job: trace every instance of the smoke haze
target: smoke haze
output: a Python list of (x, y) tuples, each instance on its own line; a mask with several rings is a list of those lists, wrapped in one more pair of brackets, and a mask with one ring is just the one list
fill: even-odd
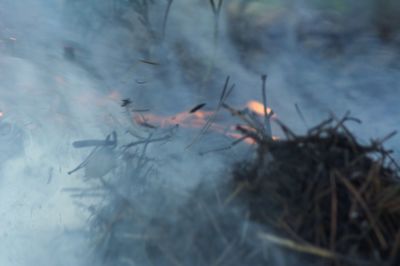
[[(148, 24), (141, 22), (140, 11), (129, 8), (129, 1), (26, 0), (22, 1), (0, 0), (0, 109), (2, 113), (0, 131), (0, 213), (0, 265), (92, 265), (95, 256), (88, 235), (88, 213), (63, 189), (85, 185), (80, 171), (72, 175), (66, 174), (86, 158), (88, 149), (73, 149), (71, 142), (81, 139), (102, 139), (115, 129), (123, 144), (131, 140), (127, 129), (146, 135), (148, 130), (132, 124), (120, 104), (122, 99), (131, 98), (135, 109), (147, 109), (158, 115), (172, 116), (203, 102), (212, 110), (217, 104), (226, 76), (237, 86), (228, 101), (235, 106), (243, 106), (250, 100), (261, 99), (261, 74), (268, 73), (268, 101), (281, 120), (298, 132), (304, 132), (306, 127), (296, 112), (295, 103), (300, 107), (310, 127), (332, 112), (339, 116), (349, 110), (364, 123), (351, 128), (364, 140), (383, 136), (399, 128), (400, 109), (397, 102), (400, 97), (398, 32), (390, 32), (390, 41), (384, 41), (374, 27), (378, 10), (373, 1), (363, 1), (328, 15), (323, 10), (332, 8), (327, 1), (262, 1), (226, 1), (223, 6), (215, 39), (214, 17), (208, 1), (186, 0), (173, 1), (164, 33), (163, 20), (168, 1), (156, 1), (148, 7)], [(199, 129), (179, 129), (172, 141), (160, 147), (153, 145), (148, 150), (149, 157), (155, 157), (157, 170), (163, 173), (164, 187), (183, 194), (200, 182), (213, 179), (227, 171), (226, 165), (250, 154), (246, 146), (227, 154), (212, 153), (202, 158), (197, 152), (229, 144), (229, 140), (218, 138), (196, 143), (193, 149), (185, 149)], [(400, 141), (395, 137), (387, 143), (399, 158)], [(143, 206), (152, 215), (152, 208), (159, 203), (155, 200)], [(353, 14), (361, 14), (356, 20)]]

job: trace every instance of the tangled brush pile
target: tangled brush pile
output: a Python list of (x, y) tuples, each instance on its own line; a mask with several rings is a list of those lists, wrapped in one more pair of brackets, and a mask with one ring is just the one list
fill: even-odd
[[(310, 265), (398, 265), (400, 261), (400, 190), (398, 166), (388, 151), (383, 148), (382, 143), (393, 134), (379, 141), (373, 141), (368, 145), (361, 145), (345, 126), (346, 121), (358, 121), (346, 115), (342, 120), (330, 118), (311, 130), (304, 136), (297, 136), (281, 123), (283, 130), (286, 134), (287, 139), (282, 141), (267, 141), (261, 138), (254, 138), (258, 145), (258, 157), (254, 161), (238, 163), (234, 172), (232, 200), (246, 203), (252, 220), (271, 228), (280, 236), (260, 234), (260, 237), (287, 248), (306, 261)], [(255, 130), (250, 131), (253, 135)]]

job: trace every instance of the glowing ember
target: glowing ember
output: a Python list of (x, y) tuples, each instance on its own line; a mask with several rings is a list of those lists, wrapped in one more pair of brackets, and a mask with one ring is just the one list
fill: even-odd
[[(254, 101), (250, 101), (247, 103), (247, 107), (252, 111), (258, 115), (263, 116), (265, 115), (264, 105), (262, 103), (252, 100)], [(267, 114), (269, 114), (273, 111), (271, 109), (267, 107)]]

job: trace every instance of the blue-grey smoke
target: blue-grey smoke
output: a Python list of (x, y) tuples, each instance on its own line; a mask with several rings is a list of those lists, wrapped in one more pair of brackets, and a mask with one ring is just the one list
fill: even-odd
[[(202, 101), (215, 108), (226, 76), (230, 76), (236, 87), (229, 100), (233, 105), (242, 106), (249, 100), (261, 98), (260, 74), (268, 73), (268, 101), (280, 119), (300, 133), (308, 128), (297, 114), (295, 104), (299, 105), (310, 127), (332, 112), (339, 116), (349, 110), (364, 123), (351, 128), (364, 140), (383, 136), (399, 127), (400, 109), (396, 106), (400, 95), (399, 37), (396, 1), (387, 1), (385, 5), (373, 0), (347, 4), (342, 1), (225, 1), (220, 15), (217, 34), (209, 1), (187, 0), (173, 0), (166, 24), (164, 18), (168, 1), (144, 1), (149, 3), (145, 10), (133, 4), (142, 1), (0, 0), (0, 175), (0, 211), (3, 217), (0, 222), (0, 265), (92, 265), (97, 257), (89, 234), (88, 213), (63, 189), (84, 186), (83, 173), (66, 174), (85, 158), (87, 150), (74, 149), (70, 144), (77, 139), (102, 139), (113, 130), (117, 131), (123, 143), (132, 140), (127, 130), (146, 135), (149, 131), (131, 123), (119, 102), (124, 98), (131, 98), (136, 109), (148, 109), (160, 115), (171, 115), (189, 109)], [(242, 153), (233, 151), (228, 154), (210, 154), (204, 158), (197, 155), (198, 150), (209, 149), (210, 144), (199, 142), (194, 149), (185, 149), (198, 132), (180, 130), (171, 142), (152, 146), (147, 150), (163, 183), (163, 193), (180, 195), (168, 207), (182, 207), (181, 199), (199, 182), (218, 179), (233, 160), (240, 159)], [(159, 199), (142, 202), (147, 222), (161, 215), (156, 208)], [(399, 158), (400, 142), (396, 136), (387, 143)], [(131, 265), (147, 265), (149, 258), (138, 251), (138, 260)]]

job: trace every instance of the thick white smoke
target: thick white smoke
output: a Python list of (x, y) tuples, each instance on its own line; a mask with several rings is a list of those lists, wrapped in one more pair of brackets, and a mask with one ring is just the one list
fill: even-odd
[(68, 38), (68, 33), (62, 23), (62, 3), (51, 1), (0, 1), (0, 101), (2, 132), (1, 141), (2, 161), (0, 167), (1, 200), (0, 206), (2, 217), (0, 224), (1, 245), (0, 258), (0, 265), (85, 265), (89, 249), (83, 233), (85, 220), (84, 214), (73, 202), (68, 194), (62, 191), (64, 187), (80, 185), (80, 180), (67, 175), (68, 171), (80, 162), (82, 154), (76, 152), (72, 153), (71, 142), (79, 138), (91, 136), (103, 137), (109, 130), (106, 120), (108, 115), (119, 106), (99, 90), (99, 83), (89, 74), (64, 58), (64, 40)]
[[(159, 114), (172, 114), (188, 109), (198, 103), (205, 102), (212, 108), (217, 102), (225, 77), (229, 75), (237, 87), (229, 101), (239, 106), (252, 99), (261, 97), (260, 74), (268, 73), (268, 100), (280, 118), (295, 129), (301, 131), (305, 128), (295, 109), (296, 102), (303, 111), (309, 125), (317, 122), (331, 111), (339, 115), (349, 110), (365, 124), (354, 128), (365, 139), (381, 136), (398, 128), (400, 110), (396, 104), (400, 96), (399, 81), (398, 49), (395, 44), (384, 44), (372, 33), (357, 26), (355, 30), (365, 32), (347, 44), (355, 33), (342, 34), (340, 27), (345, 27), (354, 21), (350, 15), (336, 24), (337, 19), (317, 21), (319, 10), (312, 10), (306, 1), (286, 1), (268, 14), (257, 14), (257, 4), (246, 6), (242, 11), (239, 1), (225, 1), (219, 21), (218, 41), (214, 41), (214, 18), (207, 1), (185, 0), (173, 1), (164, 37), (161, 41), (163, 18), (167, 0), (150, 6), (151, 32), (138, 21), (136, 12), (130, 11), (121, 16), (127, 1), (26, 0), (22, 1), (0, 0), (0, 95), (1, 127), (0, 166), (0, 265), (89, 265), (91, 247), (86, 238), (86, 213), (62, 190), (67, 187), (82, 185), (81, 173), (71, 176), (66, 173), (84, 159), (87, 150), (74, 150), (70, 144), (77, 139), (102, 138), (115, 129), (124, 137), (126, 117), (119, 105), (122, 98), (130, 97), (137, 108), (149, 109)], [(177, 190), (185, 190), (204, 177), (212, 179), (217, 172), (223, 168), (225, 162), (236, 158), (233, 151), (226, 159), (222, 154), (198, 158), (195, 150), (184, 150), (193, 137), (179, 131), (181, 139), (160, 148), (150, 148), (149, 153), (160, 157), (159, 166), (169, 186)], [(307, 28), (315, 24), (335, 28), (344, 44), (338, 56), (321, 55), (318, 51), (326, 48), (321, 36), (306, 33), (309, 50), (300, 44), (296, 33), (300, 24)], [(349, 11), (365, 10), (361, 19), (366, 26), (372, 17), (370, 4), (354, 7)], [(397, 154), (400, 146), (398, 138), (390, 141)], [(140, 59), (152, 60), (163, 66), (139, 63)], [(254, 17), (246, 24), (242, 18), (247, 14)], [(271, 25), (265, 32), (262, 25)]]

